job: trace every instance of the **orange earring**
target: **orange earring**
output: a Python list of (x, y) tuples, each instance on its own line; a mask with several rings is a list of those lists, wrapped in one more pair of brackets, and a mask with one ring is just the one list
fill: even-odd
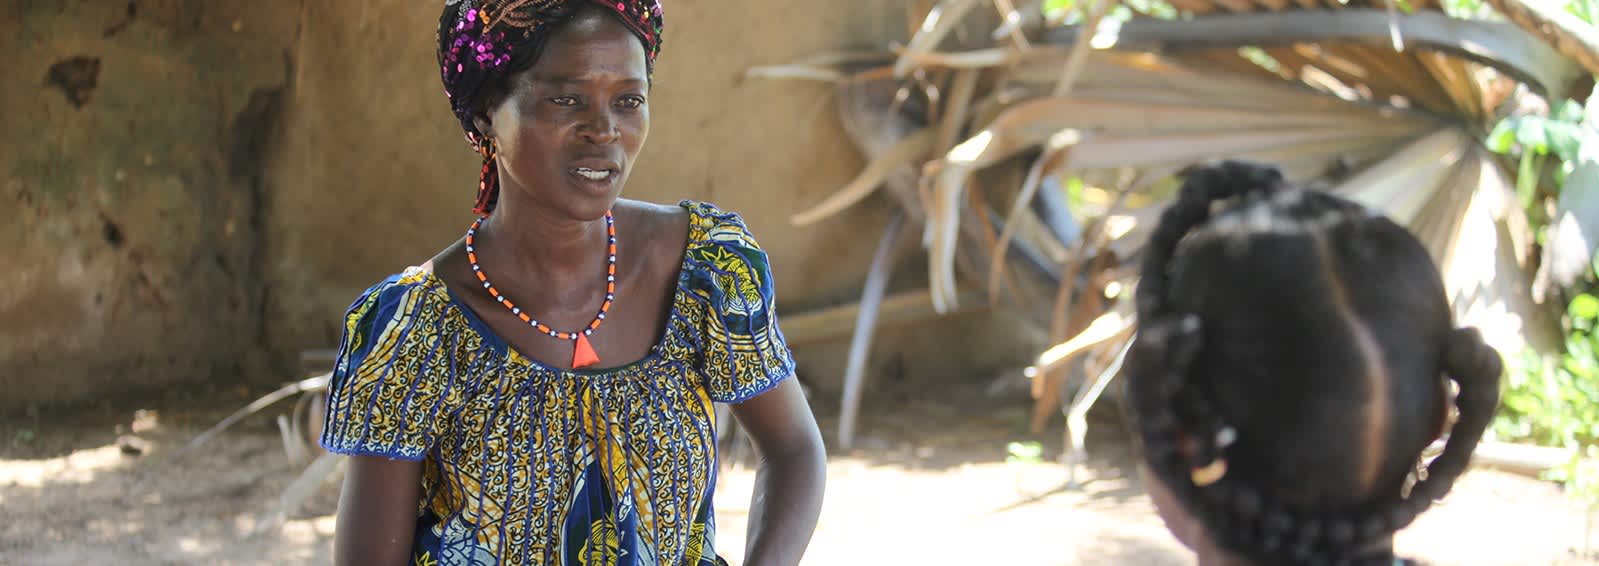
[(478, 146), (479, 153), (484, 157), (480, 173), (479, 184), (476, 202), (472, 211), (481, 217), (489, 215), (493, 210), (497, 202), (498, 190), (497, 145), (492, 138), (486, 138)]

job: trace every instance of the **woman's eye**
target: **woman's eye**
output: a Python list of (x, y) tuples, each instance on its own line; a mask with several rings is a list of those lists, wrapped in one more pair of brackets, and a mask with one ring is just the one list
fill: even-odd
[(565, 107), (576, 106), (578, 102), (576, 97), (568, 96), (562, 96), (560, 97), (551, 98), (550, 101), (556, 105)]
[(635, 109), (644, 105), (645, 101), (643, 97), (634, 95), (636, 96), (628, 96), (624, 97), (618, 102), (619, 106), (628, 109)]

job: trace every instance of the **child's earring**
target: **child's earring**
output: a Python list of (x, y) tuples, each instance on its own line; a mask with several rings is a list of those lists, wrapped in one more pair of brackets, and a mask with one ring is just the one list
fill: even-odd
[(1237, 431), (1229, 426), (1224, 426), (1217, 431), (1214, 442), (1218, 454), (1208, 465), (1191, 470), (1191, 479), (1196, 487), (1205, 487), (1211, 485), (1221, 480), (1227, 473), (1227, 461), (1219, 453), (1236, 442)]

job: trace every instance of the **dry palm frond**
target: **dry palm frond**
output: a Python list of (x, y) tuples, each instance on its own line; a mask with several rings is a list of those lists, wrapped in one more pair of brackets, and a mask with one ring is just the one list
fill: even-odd
[(1568, 13), (1553, 9), (1553, 5), (1546, 5), (1518, 0), (1488, 0), (1488, 4), (1523, 29), (1540, 36), (1562, 54), (1581, 65), (1590, 73), (1599, 76), (1599, 30)]
[(894, 66), (894, 77), (905, 77), (914, 68), (918, 66), (916, 55), (931, 52), (961, 21), (965, 14), (977, 5), (977, 0), (942, 0), (926, 17), (914, 36), (910, 39), (900, 59)]
[(1069, 148), (1080, 141), (1080, 137), (1075, 130), (1066, 130), (1050, 138), (1046, 143), (1043, 153), (1033, 162), (1006, 218), (1001, 232), (991, 254), (989, 285), (990, 303), (996, 303), (998, 294), (998, 282), (1004, 270), (1006, 252), (1011, 238), (1022, 223), (1022, 219), (1038, 188), (1042, 183), (1043, 177), (1059, 167)]
[(925, 128), (906, 137), (886, 152), (874, 158), (858, 176), (848, 184), (811, 209), (792, 216), (792, 223), (802, 226), (812, 224), (832, 215), (862, 200), (883, 184), (888, 177), (897, 169), (924, 157), (933, 145), (933, 132)]
[[(1493, 237), (1493, 221), (1517, 222), (1502, 171), (1474, 136), (1488, 127), (1516, 82), (1551, 97), (1560, 97), (1580, 69), (1533, 35), (1510, 24), (1450, 19), (1432, 2), (1412, 2), (1415, 13), (1399, 14), (1387, 0), (1351, 6), (1307, 0), (1176, 0), (1173, 5), (1198, 17), (1177, 22), (1137, 17), (1121, 23), (1110, 49), (1087, 49), (1100, 16), (1115, 0), (1079, 1), (1083, 25), (1042, 30), (1043, 18), (1022, 17), (1004, 0), (989, 0), (996, 10), (971, 11), (979, 0), (943, 0), (916, 17), (920, 24), (889, 68), (838, 81), (845, 128), (872, 159), (859, 180), (817, 209), (822, 214), (856, 202), (882, 184), (912, 221), (922, 221), (931, 301), (937, 313), (956, 312), (971, 283), (996, 304), (1003, 291), (1015, 299), (1023, 318), (1042, 320), (1053, 342), (1089, 324), (1094, 308), (1073, 309), (1099, 292), (1079, 274), (1091, 257), (1135, 257), (1176, 183), (1175, 172), (1202, 160), (1241, 158), (1276, 163), (1291, 181), (1336, 191), (1380, 210), (1415, 231), (1439, 261), (1462, 314), (1490, 318), (1524, 310), (1528, 246), (1517, 234)], [(1039, 216), (1033, 209), (1044, 189), (1061, 192), (1061, 176), (1087, 180), (1071, 216), (1089, 216), (1079, 236), (1069, 237), (1058, 215)], [(1004, 16), (985, 43), (940, 50), (961, 19), (995, 14)], [(920, 136), (929, 136), (927, 161), (886, 159), (894, 148), (922, 148)], [(1099, 358), (1118, 349), (1127, 336), (1116, 332), (1097, 341)], [(1131, 280), (1137, 265), (1111, 267), (1110, 273)], [(915, 113), (899, 107), (913, 84), (921, 95), (910, 97)], [(1534, 314), (1509, 325), (1548, 326)], [(1495, 248), (1493, 255), (1460, 252), (1474, 245)], [(1494, 281), (1490, 273), (1506, 267), (1517, 275)], [(838, 74), (805, 69), (793, 73), (831, 78)], [(885, 91), (903, 95), (892, 104), (884, 103)], [(1037, 292), (1039, 280), (1050, 280), (1048, 292)], [(1052, 309), (1038, 307), (1053, 292)]]

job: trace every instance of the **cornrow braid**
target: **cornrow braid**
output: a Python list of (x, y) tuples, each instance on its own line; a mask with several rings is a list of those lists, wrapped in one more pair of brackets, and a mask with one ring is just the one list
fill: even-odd
[[(1371, 229), (1412, 236), (1355, 204), (1320, 193), (1287, 194), (1281, 174), (1273, 167), (1232, 161), (1191, 169), (1173, 205), (1163, 212), (1146, 248), (1141, 281), (1136, 292), (1140, 329), (1124, 365), (1126, 396), (1143, 456), (1150, 470), (1205, 527), (1219, 546), (1261, 563), (1319, 565), (1391, 565), (1397, 563), (1389, 538), (1448, 492), (1465, 469), (1497, 406), (1502, 361), (1474, 329), (1456, 329), (1443, 336), (1438, 358), (1423, 366), (1438, 368), (1460, 388), (1455, 402), (1460, 413), (1441, 454), (1426, 467), (1426, 478), (1413, 486), (1407, 498), (1397, 490), (1368, 494), (1358, 502), (1310, 504), (1285, 498), (1228, 469), (1227, 451), (1241, 436), (1217, 408), (1206, 386), (1194, 381), (1198, 362), (1220, 343), (1205, 347), (1206, 320), (1175, 305), (1170, 271), (1182, 242), (1210, 220), (1212, 205), (1225, 199), (1272, 200), (1278, 207), (1270, 212), (1289, 218), (1270, 218), (1260, 206), (1227, 219), (1244, 225), (1231, 236), (1248, 237), (1251, 229), (1269, 233), (1313, 236), (1345, 235), (1372, 220), (1382, 223)], [(1419, 449), (1409, 455), (1419, 460)]]
[(1209, 219), (1211, 202), (1235, 196), (1248, 191), (1268, 192), (1279, 188), (1283, 181), (1279, 171), (1236, 161), (1226, 161), (1214, 166), (1194, 168), (1188, 171), (1175, 203), (1164, 211), (1144, 251), (1143, 270), (1135, 297), (1137, 311), (1141, 320), (1170, 310), (1167, 289), (1169, 278), (1167, 270), (1178, 243), (1191, 229)]

